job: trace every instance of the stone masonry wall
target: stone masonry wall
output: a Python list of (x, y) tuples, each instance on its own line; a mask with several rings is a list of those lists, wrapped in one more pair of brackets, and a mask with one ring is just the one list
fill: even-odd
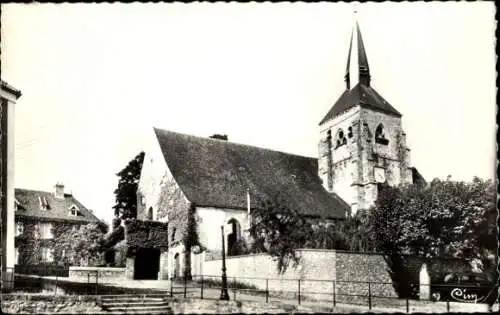
[[(331, 250), (314, 250), (304, 249), (299, 251), (301, 262), (295, 269), (292, 265), (282, 275), (278, 274), (276, 261), (270, 256), (266, 254), (256, 254), (226, 258), (226, 264), (228, 281), (236, 281), (255, 286), (259, 289), (266, 290), (266, 278), (269, 290), (288, 293), (292, 295), (298, 292), (299, 278), (301, 294), (315, 298), (324, 298), (326, 294), (333, 294), (335, 280), (335, 294), (364, 295), (363, 299), (368, 296), (369, 289), (372, 295), (396, 297), (389, 274), (386, 269), (386, 264), (382, 256), (378, 255), (347, 253)], [(221, 260), (204, 261), (202, 272), (204, 276), (213, 276), (217, 278), (221, 276)], [(386, 283), (388, 284), (378, 284), (372, 283), (368, 289), (367, 281)], [(350, 300), (341, 296), (339, 300)]]
[[(362, 254), (336, 251), (336, 268), (337, 290), (337, 294), (363, 295), (368, 296), (370, 290), (370, 295), (393, 297), (397, 297), (393, 287), (391, 278), (387, 270), (387, 264), (381, 255), (373, 254)], [(349, 282), (341, 282), (343, 281), (351, 281)], [(373, 282), (369, 284), (366, 282)], [(343, 300), (350, 300), (348, 298)]]

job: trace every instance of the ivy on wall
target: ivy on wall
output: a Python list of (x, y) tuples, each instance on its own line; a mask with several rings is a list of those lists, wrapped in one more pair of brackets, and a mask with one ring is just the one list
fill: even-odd
[(34, 265), (42, 263), (41, 248), (45, 247), (53, 249), (53, 262), (49, 264), (60, 265), (68, 261), (68, 256), (63, 260), (62, 252), (63, 250), (59, 244), (64, 243), (64, 234), (75, 226), (79, 226), (80, 224), (69, 222), (50, 222), (52, 225), (52, 232), (53, 238), (49, 239), (41, 239), (39, 234), (38, 225), (40, 221), (28, 218), (21, 220), (16, 220), (16, 222), (23, 222), (23, 233), (15, 237), (15, 245), (18, 249), (19, 254), (18, 263), (20, 265)]
[(168, 224), (166, 223), (155, 221), (149, 221), (133, 219), (125, 220), (125, 237), (127, 249), (127, 257), (131, 257), (135, 255), (138, 249), (143, 248), (150, 248), (159, 249), (163, 252), (168, 250)]

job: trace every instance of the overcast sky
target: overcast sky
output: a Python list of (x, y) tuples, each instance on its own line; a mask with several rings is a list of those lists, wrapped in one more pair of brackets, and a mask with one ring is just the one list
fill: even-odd
[[(23, 95), (16, 106), (16, 138), (15, 187), (48, 190), (59, 180), (84, 204), (102, 218), (110, 221), (117, 182), (116, 173), (141, 150), (147, 130), (154, 126), (174, 131), (203, 136), (225, 132), (231, 141), (303, 155), (316, 157), (319, 138), (318, 124), (345, 88), (343, 80), (350, 33), (353, 25), (353, 5), (343, 3), (205, 4), (12, 4), (2, 5), (2, 79), (21, 90)], [(358, 16), (372, 76), (372, 86), (402, 114), (412, 162), (427, 180), (449, 175), (458, 180), (471, 180), (474, 175), (493, 179), (495, 166), (495, 95), (494, 2), (361, 3)]]

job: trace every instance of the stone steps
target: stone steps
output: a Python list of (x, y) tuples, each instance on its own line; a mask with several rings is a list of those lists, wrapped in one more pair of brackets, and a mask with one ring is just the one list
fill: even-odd
[(165, 298), (158, 296), (153, 297), (145, 295), (123, 295), (119, 296), (101, 296), (101, 306), (103, 310), (107, 311), (108, 314), (171, 314), (172, 311), (168, 301)]

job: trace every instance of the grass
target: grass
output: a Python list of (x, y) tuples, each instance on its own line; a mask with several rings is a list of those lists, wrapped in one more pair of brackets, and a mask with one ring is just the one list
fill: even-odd
[[(259, 290), (255, 285), (251, 285), (236, 281), (227, 281), (228, 289), (253, 290), (253, 291), (266, 292), (263, 290)], [(210, 278), (206, 279), (198, 279), (194, 281), (200, 285), (203, 281), (203, 286), (208, 287), (221, 287), (222, 285), (222, 281), (218, 279), (213, 279)]]

